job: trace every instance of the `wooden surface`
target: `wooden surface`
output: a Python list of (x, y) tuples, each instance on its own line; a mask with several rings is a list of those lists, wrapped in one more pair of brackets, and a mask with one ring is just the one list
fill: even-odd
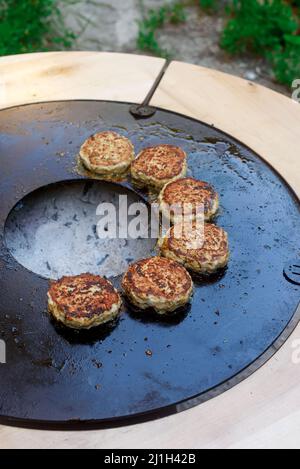
[[(300, 358), (300, 353), (295, 353), (300, 347), (300, 326), (286, 344), (267, 364), (252, 376), (228, 392), (202, 405), (174, 416), (148, 423), (116, 429), (84, 432), (53, 432), (18, 429), (4, 426), (0, 427), (0, 448), (9, 448), (209, 448), (300, 448), (300, 410), (299, 406), (300, 386), (300, 365), (291, 358)], [(300, 105), (271, 91), (240, 79), (202, 68), (179, 63), (172, 63), (153, 99), (153, 104), (200, 119), (233, 135), (259, 153), (281, 172), (297, 193), (300, 194), (299, 149), (300, 135)], [(5, 80), (9, 90), (0, 100), (0, 106), (4, 107), (16, 103), (55, 99), (82, 98), (106, 99), (139, 102), (144, 96), (162, 63), (153, 59), (110, 54), (70, 53), (16, 57), (0, 60), (0, 77), (5, 70)], [(66, 80), (65, 75), (66, 63), (73, 71)], [(106, 79), (99, 78), (105, 62)], [(75, 72), (72, 66), (73, 62), (78, 65)], [(92, 69), (87, 69), (86, 64), (92, 64)], [(39, 97), (32, 96), (38, 89)]]
[(13, 56), (6, 58), (0, 58), (0, 108), (21, 104), (52, 100), (87, 99), (112, 100), (130, 102), (141, 102), (152, 86), (153, 82), (165, 63), (163, 59), (124, 54), (113, 54), (115, 59), (111, 60), (112, 54), (91, 52), (55, 52)]

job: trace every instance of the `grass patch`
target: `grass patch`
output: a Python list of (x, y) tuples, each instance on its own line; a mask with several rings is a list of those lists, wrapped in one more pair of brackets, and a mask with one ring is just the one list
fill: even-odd
[(228, 9), (228, 13), (230, 18), (226, 26), (221, 39), (221, 46), (231, 54), (242, 54), (249, 53), (264, 57), (270, 62), (273, 67), (274, 73), (278, 81), (290, 87), (294, 79), (300, 77), (300, 38), (299, 34), (300, 26), (300, 0), (293, 1), (277, 0), (232, 0)]
[(281, 83), (291, 86), (294, 80), (300, 78), (300, 36), (293, 36), (286, 35), (284, 38), (284, 44), (279, 51), (274, 52), (271, 56), (270, 59), (273, 65), (275, 76), (277, 80)]
[(186, 15), (185, 6), (193, 4), (198, 6), (208, 14), (213, 14), (218, 11), (225, 15), (228, 19), (220, 40), (220, 46), (231, 55), (241, 55), (250, 54), (267, 59), (273, 68), (274, 74), (280, 83), (290, 86), (295, 79), (300, 77), (300, 0), (228, 0), (224, 9), (224, 0), (195, 0), (194, 2), (180, 1), (148, 12), (143, 21), (139, 23), (139, 32), (137, 44), (140, 49), (162, 57), (170, 58), (171, 53), (161, 47), (157, 38), (157, 31), (170, 23), (181, 23), (186, 21)]
[(250, 52), (267, 55), (271, 51), (275, 51), (279, 46), (283, 45), (285, 35), (295, 34), (298, 28), (298, 23), (291, 7), (281, 0), (274, 0), (261, 2), (258, 0), (234, 0), (229, 11), (231, 17), (224, 31), (221, 41), (221, 45), (229, 52), (233, 54)]
[(0, 55), (4, 55), (28, 53), (61, 49), (66, 49), (70, 47), (75, 37), (65, 26), (58, 4), (58, 0), (0, 0)]
[(199, 6), (204, 10), (211, 13), (215, 11), (218, 7), (219, 5), (219, 1), (217, 0), (198, 0)]
[(139, 22), (139, 29), (137, 41), (137, 45), (140, 50), (146, 51), (158, 56), (166, 58), (171, 58), (171, 52), (161, 47), (157, 38), (157, 31), (168, 24), (179, 24), (186, 21), (186, 17), (184, 5), (184, 2), (177, 2), (170, 5), (166, 5), (159, 8), (148, 11), (143, 20)]

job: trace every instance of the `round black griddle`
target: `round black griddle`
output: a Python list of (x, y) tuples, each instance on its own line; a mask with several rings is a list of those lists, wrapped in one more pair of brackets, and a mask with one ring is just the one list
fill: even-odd
[[(6, 364), (0, 364), (0, 414), (2, 423), (49, 428), (81, 428), (88, 425), (96, 427), (107, 426), (162, 416), (187, 408), (223, 392), (256, 370), (282, 345), (298, 322), (299, 287), (283, 274), (286, 265), (298, 258), (300, 243), (299, 201), (278, 174), (250, 150), (218, 130), (188, 118), (161, 110), (146, 120), (136, 120), (129, 112), (130, 104), (89, 101), (74, 101), (30, 105), (0, 111), (0, 338), (6, 343)], [(226, 272), (212, 279), (197, 279), (194, 297), (190, 308), (169, 319), (137, 314), (127, 306), (117, 325), (85, 333), (68, 331), (52, 322), (47, 312), (47, 293), (49, 281), (20, 265), (7, 247), (5, 236), (12, 216), (17, 220), (29, 197), (31, 202), (42, 193), (44, 198), (53, 197), (53, 191), (84, 190), (92, 185), (99, 191), (125, 191), (137, 195), (128, 182), (118, 184), (92, 180), (76, 172), (76, 157), (81, 144), (93, 132), (111, 129), (129, 137), (138, 151), (148, 145), (167, 143), (182, 146), (189, 156), (189, 174), (213, 184), (221, 196), (221, 209), (216, 223), (228, 230), (231, 248), (231, 261)], [(61, 241), (55, 236), (49, 240), (49, 251)], [(119, 287), (120, 276), (112, 280)]]

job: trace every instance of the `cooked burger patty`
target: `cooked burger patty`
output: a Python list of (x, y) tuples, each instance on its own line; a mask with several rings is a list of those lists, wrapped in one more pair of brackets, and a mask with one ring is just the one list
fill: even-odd
[(134, 148), (130, 140), (114, 132), (107, 131), (96, 134), (87, 139), (80, 149), (80, 157), (85, 167), (95, 173), (108, 176), (117, 176), (123, 174), (129, 170), (131, 163), (134, 159)]
[[(221, 228), (215, 225), (206, 223), (203, 228), (197, 228), (195, 221), (192, 225), (189, 223), (172, 227), (167, 234), (159, 243), (161, 254), (165, 257), (178, 262), (183, 265), (188, 269), (197, 273), (210, 274), (215, 272), (220, 269), (225, 267), (228, 263), (230, 253), (227, 233)], [(180, 227), (183, 233), (180, 235)]]
[(184, 214), (187, 220), (196, 219), (196, 215), (202, 215), (204, 210), (204, 217), (206, 221), (211, 220), (218, 210), (219, 206), (219, 199), (218, 195), (212, 186), (206, 182), (200, 181), (193, 178), (183, 178), (178, 180), (171, 182), (164, 187), (159, 196), (160, 209), (164, 216), (174, 222), (178, 221), (175, 212), (169, 209), (170, 206), (177, 206), (181, 211), (184, 209)]
[(187, 270), (176, 262), (160, 257), (154, 257), (148, 259), (142, 260), (130, 266), (123, 279), (122, 285), (124, 292), (133, 305), (143, 310), (150, 308), (154, 308), (158, 314), (163, 314), (172, 312), (188, 303), (193, 291), (193, 282)]
[(48, 294), (48, 299), (49, 311), (53, 314), (54, 318), (68, 327), (76, 329), (88, 329), (98, 326), (116, 318), (120, 311), (122, 304), (121, 298), (119, 294), (108, 280), (99, 276), (88, 274), (83, 274), (72, 277), (64, 277), (58, 281), (52, 282)]
[(171, 181), (185, 176), (187, 170), (186, 153), (181, 148), (170, 145), (159, 145), (157, 146), (147, 148), (141, 151), (131, 166), (131, 172), (133, 180), (141, 186), (149, 186), (157, 190), (163, 189), (164, 185)]

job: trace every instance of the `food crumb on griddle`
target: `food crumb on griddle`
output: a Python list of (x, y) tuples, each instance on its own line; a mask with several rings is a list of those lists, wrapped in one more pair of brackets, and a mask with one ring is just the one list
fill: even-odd
[(94, 359), (93, 361), (93, 365), (97, 368), (99, 369), (103, 367), (103, 364), (102, 363), (97, 361)]

